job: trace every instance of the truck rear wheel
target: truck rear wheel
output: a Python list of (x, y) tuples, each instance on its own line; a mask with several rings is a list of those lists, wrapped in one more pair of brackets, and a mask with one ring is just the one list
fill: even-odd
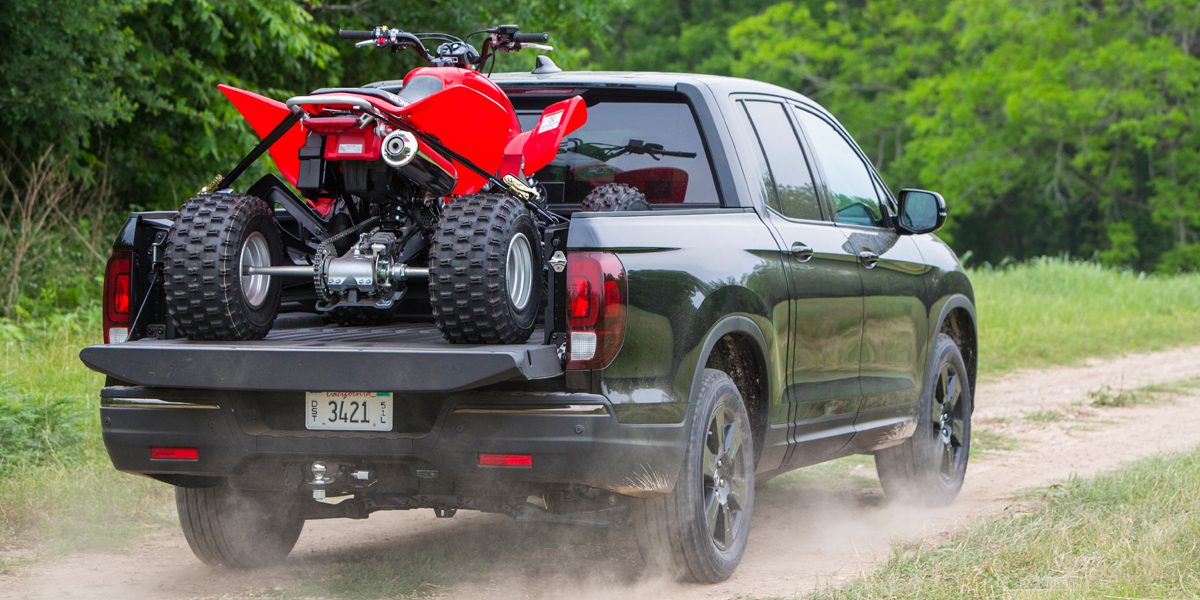
[(637, 210), (650, 210), (644, 194), (635, 187), (627, 184), (611, 183), (597, 186), (582, 200), (580, 208), (582, 211), (611, 212)]
[(636, 501), (633, 507), (634, 525), (643, 557), (651, 567), (668, 569), (675, 576), (694, 582), (711, 583), (723, 581), (731, 575), (739, 563), (746, 547), (754, 504), (755, 467), (754, 446), (748, 413), (739, 390), (726, 373), (712, 369), (704, 369), (691, 420), (690, 436), (682, 470), (670, 495)]
[(268, 566), (282, 562), (292, 550), (300, 534), (304, 521), (295, 515), (288, 502), (281, 498), (242, 494), (225, 485), (208, 488), (190, 488), (176, 487), (176, 506), (183, 532), (192, 551), (204, 564), (241, 569)]
[(960, 351), (953, 338), (941, 333), (934, 346), (926, 378), (926, 386), (919, 404), (917, 428), (913, 436), (900, 445), (875, 453), (876, 468), (882, 488), (889, 498), (916, 505), (933, 506), (947, 505), (957, 497), (964, 481), (970, 446), (970, 421), (973, 405), (969, 376)]
[(509, 344), (525, 342), (531, 334), (542, 303), (544, 278), (540, 236), (532, 214), (521, 201), (505, 194), (475, 194), (454, 199), (444, 207), (431, 247), (429, 291), (434, 317), (439, 329), (448, 341), (456, 343), (486, 343)]
[(243, 275), (243, 268), (250, 266), (272, 266), (282, 259), (282, 246), (278, 227), (271, 209), (265, 201), (250, 195), (218, 193), (200, 195), (187, 201), (177, 214), (167, 245), (164, 289), (170, 315), (177, 331), (192, 340), (253, 340), (263, 338), (270, 329), (278, 311), (281, 285), (278, 278), (265, 275)]

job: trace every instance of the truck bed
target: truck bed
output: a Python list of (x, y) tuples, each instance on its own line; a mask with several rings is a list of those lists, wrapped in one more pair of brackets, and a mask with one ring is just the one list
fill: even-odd
[(81, 351), (81, 360), (90, 368), (129, 384), (157, 387), (233, 390), (373, 391), (416, 392), (459, 391), (511, 380), (530, 380), (554, 377), (562, 373), (562, 364), (556, 347), (542, 343), (543, 333), (535, 330), (528, 343), (508, 345), (467, 345), (447, 343), (432, 323), (422, 322), (356, 327), (325, 325), (314, 314), (283, 314), (265, 340), (246, 342), (221, 342), (144, 339), (120, 344), (91, 346)]

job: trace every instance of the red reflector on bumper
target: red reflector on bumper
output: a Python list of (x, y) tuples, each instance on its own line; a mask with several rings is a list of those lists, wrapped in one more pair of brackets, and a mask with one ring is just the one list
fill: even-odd
[(198, 449), (194, 448), (168, 448), (152, 447), (150, 450), (150, 460), (187, 460), (194, 461), (199, 459)]
[(479, 456), (479, 466), (498, 467), (510, 467), (531, 468), (533, 463), (531, 455), (508, 454), (489, 454), (481, 453)]

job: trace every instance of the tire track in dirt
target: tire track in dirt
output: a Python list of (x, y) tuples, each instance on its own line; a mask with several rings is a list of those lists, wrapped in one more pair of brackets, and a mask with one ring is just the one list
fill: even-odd
[[(282, 567), (242, 572), (207, 568), (194, 559), (178, 531), (148, 535), (122, 552), (77, 554), (22, 567), (15, 576), (0, 577), (0, 585), (18, 598), (171, 598), (275, 596), (327, 574), (332, 565), (387, 556), (398, 569), (411, 569), (440, 583), (422, 591), (454, 598), (610, 598), (790, 596), (845, 583), (888, 559), (892, 542), (936, 541), (977, 521), (1022, 508), (1023, 501), (1013, 499), (1021, 490), (1110, 470), (1139, 457), (1200, 446), (1200, 390), (1193, 389), (1160, 402), (1124, 408), (1087, 409), (1088, 393), (1104, 386), (1124, 390), (1200, 377), (1200, 346), (1086, 362), (1083, 366), (1019, 372), (978, 385), (974, 426), (1019, 440), (1014, 450), (990, 452), (972, 461), (960, 500), (944, 510), (911, 510), (886, 504), (878, 488), (826, 483), (770, 483), (760, 488), (749, 548), (740, 568), (729, 581), (712, 586), (685, 585), (643, 573), (632, 533), (515, 522), (504, 516), (462, 513), (452, 521), (435, 519), (430, 511), (380, 513), (365, 521), (318, 521), (308, 523), (292, 558)], [(1029, 420), (1027, 414), (1057, 410), (1063, 418), (1052, 422)]]

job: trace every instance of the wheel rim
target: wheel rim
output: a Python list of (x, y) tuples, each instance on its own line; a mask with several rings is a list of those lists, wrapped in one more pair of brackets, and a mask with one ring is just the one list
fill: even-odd
[(532, 249), (528, 238), (522, 233), (518, 233), (512, 239), (508, 247), (505, 272), (509, 299), (515, 309), (522, 310), (527, 306), (532, 295), (533, 281), (533, 266)]
[(749, 491), (747, 474), (743, 455), (745, 450), (739, 414), (724, 403), (714, 414), (708, 425), (703, 451), (703, 474), (702, 481), (705, 522), (713, 544), (719, 551), (727, 551), (734, 546), (746, 525), (744, 514)]
[(261, 306), (268, 295), (270, 283), (270, 276), (261, 274), (251, 275), (245, 275), (247, 267), (261, 267), (270, 266), (270, 250), (265, 235), (255, 230), (244, 241), (240, 252), (239, 269), (241, 276), (241, 283), (242, 293), (247, 303), (254, 307)]
[(934, 436), (934, 458), (940, 478), (945, 483), (952, 483), (957, 479), (964, 468), (967, 455), (966, 441), (968, 424), (964, 406), (961, 374), (953, 363), (946, 361), (940, 367), (934, 393), (934, 400), (931, 407)]

